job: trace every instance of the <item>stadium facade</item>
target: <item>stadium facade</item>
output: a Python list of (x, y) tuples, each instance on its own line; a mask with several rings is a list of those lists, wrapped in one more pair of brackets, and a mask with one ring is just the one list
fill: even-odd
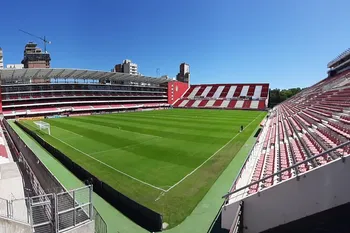
[(164, 77), (158, 78), (115, 72), (96, 71), (92, 70), (41, 68), (32, 68), (30, 69), (5, 69), (0, 72), (1, 84), (1, 110), (5, 117), (14, 117), (35, 116), (45, 114), (80, 114), (98, 111), (109, 111), (132, 110), (148, 108), (167, 108), (171, 106), (195, 108), (196, 107), (230, 109), (252, 109), (265, 110), (268, 103), (268, 84), (238, 84), (190, 85), (186, 82), (181, 82)]

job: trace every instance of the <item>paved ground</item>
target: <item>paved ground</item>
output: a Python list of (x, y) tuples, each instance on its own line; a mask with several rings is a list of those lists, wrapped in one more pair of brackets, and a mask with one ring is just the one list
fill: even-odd
[[(13, 218), (18, 221), (26, 222), (28, 221), (27, 214), (27, 208), (24, 199), (24, 192), (22, 179), (21, 174), (18, 168), (16, 163), (11, 162), (4, 164), (0, 164), (0, 197), (7, 200), (11, 200), (18, 199), (13, 202), (14, 209)], [(0, 215), (6, 215), (6, 206), (4, 201), (0, 201)]]
[[(256, 129), (246, 143), (232, 161), (206, 195), (194, 210), (191, 215), (184, 220), (181, 224), (166, 232), (173, 233), (200, 233), (207, 232), (211, 224), (219, 210), (223, 202), (221, 196), (227, 192), (231, 186), (233, 181), (238, 173), (241, 166), (243, 164), (248, 153), (254, 144), (255, 140), (254, 136)], [(40, 159), (45, 165), (67, 189), (73, 189), (85, 185), (71, 173), (45, 150), (13, 123), (9, 123), (31, 149), (37, 154)], [(108, 225), (108, 233), (130, 233), (141, 233), (146, 231), (135, 224), (115, 209), (96, 194), (94, 194), (93, 199), (94, 205)]]

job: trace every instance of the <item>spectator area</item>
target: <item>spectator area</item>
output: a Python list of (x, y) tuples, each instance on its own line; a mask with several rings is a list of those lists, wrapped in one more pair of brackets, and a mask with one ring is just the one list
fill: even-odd
[[(350, 72), (344, 72), (334, 77), (330, 77), (325, 79), (313, 86), (304, 90), (288, 100), (278, 105), (270, 111), (269, 116), (263, 124), (263, 130), (261, 131), (256, 144), (242, 173), (241, 177), (233, 187), (231, 191), (263, 178), (304, 160), (350, 140)], [(279, 179), (278, 177), (268, 179), (255, 185), (250, 186), (242, 195), (247, 195), (252, 194), (302, 173), (326, 164), (342, 155), (350, 154), (350, 147), (347, 146), (313, 160), (306, 164), (301, 165), (296, 169), (284, 172)]]
[(268, 100), (269, 84), (208, 84), (206, 85), (191, 85), (187, 92), (174, 104), (174, 107), (183, 108), (208, 108), (231, 109), (248, 109), (265, 110), (267, 106)]

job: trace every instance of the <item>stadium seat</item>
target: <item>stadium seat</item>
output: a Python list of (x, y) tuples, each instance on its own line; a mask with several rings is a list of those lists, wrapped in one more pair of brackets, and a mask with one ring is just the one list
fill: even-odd
[[(6, 117), (13, 117), (17, 115), (50, 114), (71, 111), (87, 111), (106, 110), (111, 108), (105, 105), (115, 104), (120, 105), (123, 109), (125, 104), (133, 103), (142, 108), (144, 103), (157, 103), (162, 104), (162, 107), (168, 107), (168, 96), (167, 89), (163, 87), (145, 87), (124, 85), (126, 86), (118, 85), (113, 86), (109, 85), (103, 87), (99, 84), (88, 84), (90, 85), (76, 83), (67, 85), (53, 84), (52, 85), (36, 83), (29, 88), (30, 85), (24, 85), (16, 89), (16, 92), (25, 92), (22, 94), (11, 94), (10, 92), (4, 96), (3, 107), (3, 112)], [(126, 108), (132, 108), (136, 106), (127, 106)], [(146, 105), (148, 109), (151, 105)], [(177, 101), (179, 106), (181, 102)], [(156, 107), (161, 105), (152, 105)]]
[(265, 110), (267, 106), (265, 102), (268, 95), (268, 84), (208, 84), (206, 85), (195, 85), (191, 86), (181, 99), (175, 102), (174, 107), (199, 108), (211, 108), (234, 109), (248, 109)]
[(208, 100), (201, 100), (201, 101), (198, 106), (199, 107), (205, 107), (208, 102)]
[[(286, 169), (295, 163), (299, 163), (304, 161), (311, 156), (317, 155), (329, 149), (342, 144), (350, 139), (350, 88), (338, 84), (347, 82), (342, 82), (345, 76), (341, 74), (333, 78), (328, 78), (313, 86), (304, 90), (286, 101), (273, 108), (270, 112), (270, 116), (261, 126), (263, 128), (258, 137), (254, 149), (259, 156), (255, 163), (253, 173), (248, 183), (254, 182), (283, 169)], [(334, 159), (337, 159), (341, 154), (350, 153), (350, 146), (335, 150), (334, 152), (323, 155), (312, 161), (299, 165), (296, 170), (283, 172), (279, 178), (268, 179), (261, 183), (255, 185), (251, 185), (248, 189), (247, 194), (252, 194), (263, 189), (274, 185), (281, 181), (289, 179), (297, 174), (302, 174), (310, 170), (319, 166), (323, 166)], [(247, 107), (248, 103), (238, 98), (229, 101), (228, 108), (234, 108)], [(268, 97), (267, 86), (262, 85), (260, 90), (256, 84), (255, 88), (251, 87), (247, 88), (247, 95), (251, 95), (253, 91), (261, 91), (261, 97)], [(244, 93), (246, 90), (243, 85), (236, 85), (233, 96), (238, 97), (238, 93)], [(258, 108), (263, 109), (265, 105), (265, 101), (261, 98), (258, 103)], [(250, 109), (255, 104), (253, 99), (250, 103)], [(229, 92), (230, 88), (224, 88), (224, 92)], [(348, 75), (350, 71), (344, 73)]]
[(224, 100), (216, 100), (213, 105), (215, 107), (220, 107), (223, 101)]

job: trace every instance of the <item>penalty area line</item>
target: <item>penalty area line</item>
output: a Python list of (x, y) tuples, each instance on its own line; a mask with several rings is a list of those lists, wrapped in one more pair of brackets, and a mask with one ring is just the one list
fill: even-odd
[[(212, 158), (224, 148), (230, 143), (239, 135), (242, 133), (240, 132), (234, 136), (224, 145), (215, 152), (207, 159), (201, 164), (199, 166), (189, 173), (183, 178), (179, 181), (166, 190), (165, 192), (168, 192), (182, 182), (188, 177), (198, 170), (200, 168)], [(245, 127), (244, 128), (242, 132), (252, 124), (262, 113), (261, 113), (254, 119)], [(160, 198), (159, 196), (158, 200)]]
[(76, 148), (68, 143), (67, 143), (62, 140), (51, 135), (51, 137), (52, 137), (61, 142), (72, 148), (77, 151), (100, 163), (123, 175), (128, 177), (143, 184), (153, 188), (159, 190), (163, 192), (167, 191), (163, 189), (153, 185), (141, 180), (134, 177), (113, 167), (103, 162), (88, 154)]

